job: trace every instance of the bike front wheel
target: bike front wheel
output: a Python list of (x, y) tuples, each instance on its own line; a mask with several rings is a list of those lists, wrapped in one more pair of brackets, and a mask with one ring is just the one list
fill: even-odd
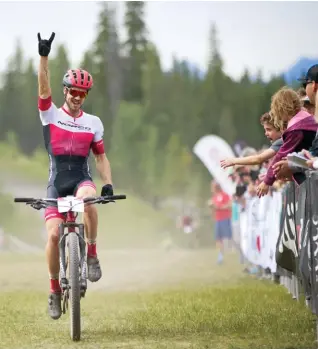
[(68, 245), (68, 249), (69, 261), (68, 259), (69, 267), (69, 274), (70, 288), (69, 292), (70, 312), (70, 329), (71, 339), (74, 341), (79, 341), (81, 336), (81, 315), (80, 302), (81, 298), (80, 293), (80, 267), (79, 248), (79, 244), (78, 237), (76, 233), (70, 233), (68, 237), (69, 238)]

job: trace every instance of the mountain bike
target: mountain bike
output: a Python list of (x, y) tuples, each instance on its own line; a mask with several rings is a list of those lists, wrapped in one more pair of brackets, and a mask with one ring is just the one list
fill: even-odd
[(41, 199), (27, 198), (15, 198), (13, 202), (21, 203), (25, 203), (33, 208), (39, 210), (51, 206), (57, 206), (60, 213), (66, 213), (66, 221), (59, 226), (60, 283), (62, 291), (62, 313), (65, 315), (70, 303), (70, 336), (73, 341), (79, 341), (81, 336), (81, 315), (80, 302), (81, 298), (85, 296), (87, 288), (87, 272), (86, 245), (84, 231), (84, 224), (75, 222), (79, 212), (83, 214), (85, 205), (96, 204), (103, 204), (111, 202), (121, 199), (126, 199), (126, 195), (114, 195), (108, 196), (90, 197), (82, 199), (71, 196), (55, 199), (45, 198)]

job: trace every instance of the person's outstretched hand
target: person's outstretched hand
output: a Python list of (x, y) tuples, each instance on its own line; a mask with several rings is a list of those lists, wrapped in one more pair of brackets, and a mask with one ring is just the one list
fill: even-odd
[(231, 167), (235, 165), (234, 160), (231, 158), (227, 158), (229, 159), (224, 159), (220, 161), (220, 164), (223, 169), (225, 169), (229, 167)]

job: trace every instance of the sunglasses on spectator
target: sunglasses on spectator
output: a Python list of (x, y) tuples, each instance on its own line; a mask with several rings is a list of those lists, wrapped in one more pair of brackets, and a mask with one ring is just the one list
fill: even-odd
[(306, 90), (306, 86), (314, 81), (308, 80), (303, 83), (303, 88), (305, 88)]
[(75, 97), (86, 98), (86, 97), (88, 93), (85, 91), (81, 91), (73, 89), (68, 89), (68, 91), (72, 97)]

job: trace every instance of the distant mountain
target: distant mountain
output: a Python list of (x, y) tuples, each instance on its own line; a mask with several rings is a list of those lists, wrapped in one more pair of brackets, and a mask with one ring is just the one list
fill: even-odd
[[(318, 63), (318, 59), (312, 58), (300, 57), (296, 63), (286, 70), (287, 71), (282, 72), (282, 76), (283, 76), (288, 85), (290, 85), (297, 81), (297, 79), (306, 74), (307, 70), (313, 65)], [(179, 63), (181, 63), (186, 65), (190, 72), (197, 75), (202, 80), (205, 76), (206, 72), (202, 70), (195, 64), (187, 60), (183, 60)], [(257, 77), (255, 76), (250, 76), (251, 81), (255, 81)], [(172, 71), (169, 69), (168, 73)]]
[(312, 65), (317, 64), (318, 64), (318, 57), (317, 59), (313, 59), (302, 57), (298, 60), (298, 61), (285, 72), (284, 71), (283, 75), (287, 84), (291, 84), (296, 81), (297, 81), (297, 79), (305, 75), (307, 71)]

